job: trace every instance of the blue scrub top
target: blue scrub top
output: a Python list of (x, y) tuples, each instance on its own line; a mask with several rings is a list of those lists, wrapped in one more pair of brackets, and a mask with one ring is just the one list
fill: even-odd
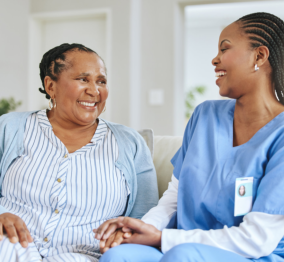
[[(197, 107), (187, 125), (181, 147), (172, 159), (172, 163), (174, 167), (174, 175), (179, 181), (177, 214), (175, 228), (187, 230), (198, 229), (206, 230), (223, 228), (225, 225), (229, 227), (238, 226), (243, 220), (243, 216), (234, 217), (235, 186), (236, 178), (253, 177), (253, 204), (252, 211), (284, 215), (284, 112), (280, 114), (263, 127), (245, 144), (233, 148), (233, 123), (236, 100), (218, 100), (216, 101), (206, 101)], [(284, 240), (283, 238), (273, 253), (284, 257)], [(279, 260), (274, 257), (273, 261), (284, 261), (279, 256)]]

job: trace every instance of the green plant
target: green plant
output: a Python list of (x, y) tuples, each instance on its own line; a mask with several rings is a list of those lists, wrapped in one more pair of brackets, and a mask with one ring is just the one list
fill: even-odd
[(194, 110), (195, 106), (196, 95), (201, 95), (205, 93), (206, 89), (206, 87), (204, 86), (198, 86), (191, 89), (187, 92), (186, 93), (186, 97), (185, 102), (186, 110), (185, 114), (186, 118), (190, 118)]
[(12, 98), (6, 99), (1, 99), (0, 102), (0, 116), (16, 109), (16, 108), (22, 104), (22, 102), (21, 101), (15, 102), (14, 98), (10, 97)]

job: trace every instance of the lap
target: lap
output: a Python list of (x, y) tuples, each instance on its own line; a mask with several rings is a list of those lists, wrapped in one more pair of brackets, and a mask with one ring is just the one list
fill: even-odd
[(122, 244), (122, 245), (112, 248), (109, 250), (101, 257), (100, 262), (159, 262), (163, 255), (157, 248), (142, 245), (134, 244)]
[(19, 243), (14, 244), (10, 242), (8, 238), (5, 235), (2, 241), (0, 241), (0, 261), (23, 262), (29, 261), (30, 262), (41, 261), (42, 259), (34, 243), (29, 243), (28, 247), (27, 248), (23, 248)]
[(96, 262), (100, 261), (96, 258), (88, 255), (77, 253), (62, 253), (52, 256), (43, 258), (43, 262), (81, 262)]
[(168, 262), (172, 261), (179, 262), (204, 262), (208, 261), (213, 262), (247, 262), (251, 261), (251, 260), (229, 251), (206, 245), (193, 243), (188, 243), (182, 244), (174, 247), (166, 253), (164, 255), (160, 262)]
[(172, 248), (167, 253), (163, 254), (158, 250), (152, 247), (140, 245), (132, 244), (126, 244), (113, 248), (108, 251), (101, 257), (100, 262), (173, 262), (171, 261), (180, 262), (208, 262), (206, 261), (215, 262), (247, 262), (252, 261), (234, 253), (217, 248), (205, 245), (192, 243), (187, 244), (182, 244)]
[(10, 242), (8, 238), (4, 236), (3, 240), (0, 243), (0, 262), (4, 261), (15, 262), (40, 262), (38, 261), (47, 262), (60, 262), (64, 261), (69, 262), (98, 262), (97, 258), (85, 254), (75, 253), (63, 253), (55, 255), (48, 257), (42, 258), (37, 248), (34, 243), (29, 243), (28, 247), (24, 248), (18, 243), (14, 244)]

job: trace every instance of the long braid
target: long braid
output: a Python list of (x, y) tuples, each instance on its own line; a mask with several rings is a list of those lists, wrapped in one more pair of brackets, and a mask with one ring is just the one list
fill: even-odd
[(88, 48), (83, 45), (74, 43), (75, 44), (69, 44), (65, 43), (61, 45), (56, 47), (55, 47), (48, 51), (44, 54), (40, 64), (39, 63), (40, 72), (40, 76), (43, 88), (39, 88), (39, 91), (44, 94), (47, 99), (50, 99), (50, 97), (46, 91), (45, 89), (44, 80), (45, 76), (49, 76), (52, 80), (57, 81), (59, 75), (67, 66), (67, 64), (65, 60), (66, 56), (66, 52), (73, 50), (77, 50), (87, 52), (92, 52), (98, 55), (97, 53), (89, 48)]
[(244, 16), (236, 21), (242, 23), (241, 27), (248, 36), (251, 41), (251, 46), (254, 48), (261, 46), (266, 46), (269, 50), (270, 54), (268, 59), (272, 68), (272, 76), (277, 96), (280, 102), (284, 105), (284, 22), (279, 18), (271, 14), (267, 13), (255, 13)]

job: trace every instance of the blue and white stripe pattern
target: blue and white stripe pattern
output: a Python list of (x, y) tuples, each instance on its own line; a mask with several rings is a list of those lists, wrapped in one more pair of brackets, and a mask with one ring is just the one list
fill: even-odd
[(126, 207), (129, 190), (124, 175), (115, 165), (118, 155), (118, 148), (115, 137), (104, 121), (100, 119), (97, 129), (90, 143), (73, 153), (69, 154), (66, 147), (54, 134), (45, 110), (33, 114), (27, 119), (24, 142), (24, 154), (16, 159), (10, 167), (5, 175), (2, 187), (2, 196), (0, 204), (12, 213), (20, 217), (24, 220), (34, 239), (34, 243), (42, 257), (46, 258), (58, 255), (63, 255), (63, 261), (69, 261), (64, 259), (64, 254), (71, 253), (79, 253), (99, 258), (99, 242), (95, 240), (92, 230), (107, 220), (123, 214)]

